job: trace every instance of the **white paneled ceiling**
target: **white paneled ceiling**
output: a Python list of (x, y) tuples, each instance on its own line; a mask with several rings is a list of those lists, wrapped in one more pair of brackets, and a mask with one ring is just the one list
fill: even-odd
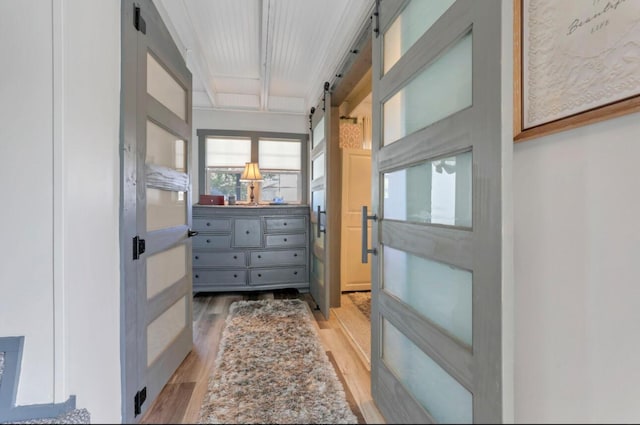
[(321, 96), (324, 82), (331, 81), (346, 57), (360, 30), (369, 18), (374, 0), (153, 0), (193, 74), (193, 104), (195, 108), (210, 108), (220, 110), (244, 110), (306, 114)]

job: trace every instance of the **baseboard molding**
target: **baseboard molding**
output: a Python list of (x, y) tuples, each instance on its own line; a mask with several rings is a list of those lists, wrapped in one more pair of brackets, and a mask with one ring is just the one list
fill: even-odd
[(62, 403), (39, 404), (20, 406), (15, 406), (21, 366), (21, 362), (24, 344), (24, 336), (18, 337), (0, 337), (0, 352), (4, 352), (4, 363), (3, 370), (0, 381), (0, 422), (20, 421), (33, 419), (52, 418), (67, 413), (76, 408), (76, 401), (75, 396), (70, 396), (68, 400)]

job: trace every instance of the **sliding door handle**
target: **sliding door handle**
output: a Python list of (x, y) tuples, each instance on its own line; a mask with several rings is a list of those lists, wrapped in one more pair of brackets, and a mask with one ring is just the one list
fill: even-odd
[(362, 206), (362, 255), (361, 262), (364, 264), (368, 263), (368, 254), (370, 253), (377, 256), (377, 248), (368, 249), (368, 220), (377, 221), (377, 215), (368, 215), (367, 206)]
[(321, 208), (319, 204), (317, 207), (317, 238), (321, 238), (321, 233), (326, 232), (326, 228), (322, 228), (321, 223), (321, 217), (320, 219), (321, 214), (326, 214), (326, 211), (321, 211)]

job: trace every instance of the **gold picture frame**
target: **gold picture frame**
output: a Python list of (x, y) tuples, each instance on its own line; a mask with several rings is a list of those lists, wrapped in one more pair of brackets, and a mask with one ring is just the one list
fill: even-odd
[[(520, 142), (631, 113), (640, 111), (640, 36), (640, 2), (625, 0), (514, 0), (514, 88), (514, 143)], [(620, 76), (627, 77), (621, 81), (615, 80)]]

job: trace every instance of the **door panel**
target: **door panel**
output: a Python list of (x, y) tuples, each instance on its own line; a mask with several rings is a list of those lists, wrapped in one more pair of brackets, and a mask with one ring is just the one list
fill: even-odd
[(311, 250), (310, 293), (321, 312), (328, 318), (330, 306), (329, 285), (326, 279), (328, 274), (326, 269), (328, 260), (326, 239), (327, 225), (327, 198), (328, 192), (326, 171), (327, 148), (328, 142), (325, 136), (331, 132), (326, 128), (330, 121), (330, 115), (325, 113), (325, 105), (331, 105), (326, 100), (326, 92), (322, 103), (316, 107), (310, 116), (311, 126), (311, 150), (310, 154), (311, 174), (310, 192), (311, 196)]
[[(356, 291), (371, 290), (371, 275), (370, 264), (361, 264), (361, 259), (357, 254), (361, 248), (362, 234), (361, 209), (364, 204), (370, 209), (371, 183), (371, 151), (362, 149), (342, 148), (342, 179), (343, 183), (342, 192), (342, 227), (341, 250), (341, 291)], [(371, 240), (371, 222), (368, 226), (368, 240)]]
[(501, 66), (500, 13), (500, 2), (439, 1), (435, 2), (381, 0), (379, 11), (379, 36), (373, 38), (373, 97), (372, 212), (379, 217), (372, 229), (372, 243), (378, 254), (372, 256), (372, 396), (389, 423), (502, 422), (501, 267)]
[(124, 282), (127, 299), (124, 303), (123, 340), (124, 361), (123, 374), (123, 420), (131, 424), (148, 408), (192, 347), (192, 308), (191, 241), (187, 232), (190, 227), (191, 193), (188, 160), (191, 144), (191, 75), (152, 2), (148, 0), (134, 2), (127, 0), (123, 2), (123, 175), (123, 243), (128, 253), (133, 240), (132, 256), (124, 259)]

